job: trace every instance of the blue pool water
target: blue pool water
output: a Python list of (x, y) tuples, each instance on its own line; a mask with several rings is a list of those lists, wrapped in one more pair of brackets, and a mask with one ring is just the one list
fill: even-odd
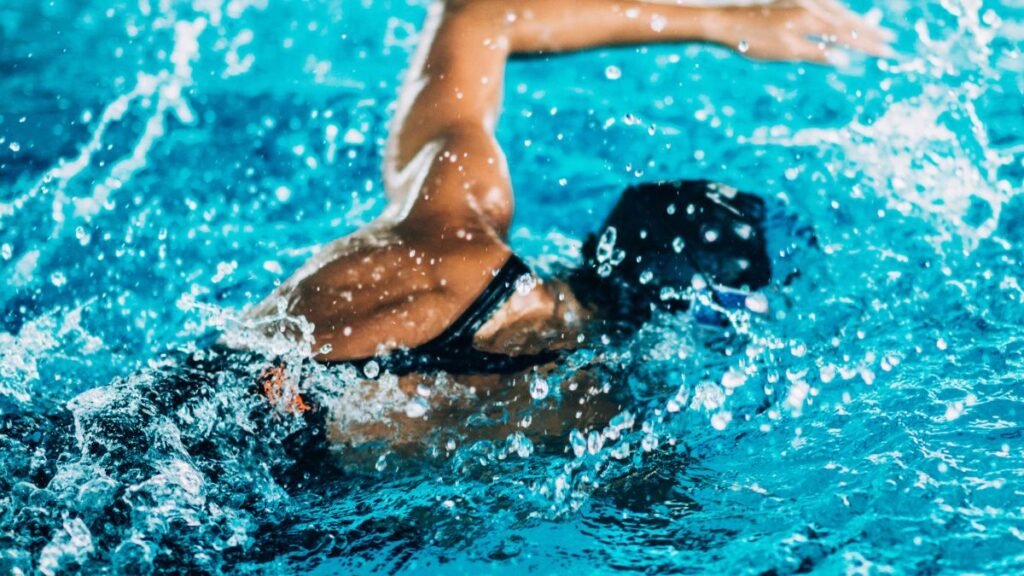
[(801, 277), (768, 293), (775, 316), (727, 342), (694, 330), (685, 318), (658, 318), (613, 354), (627, 368), (617, 384), (635, 399), (632, 432), (575, 441), (568, 451), (533, 449), (521, 440), (464, 446), (448, 457), (408, 461), (388, 456), (369, 467), (284, 481), (273, 471), (288, 458), (278, 444), (292, 422), (262, 422), (242, 384), (229, 378), (187, 411), (165, 410), (151, 391), (161, 354), (183, 349), (209, 329), (226, 327), (322, 244), (372, 219), (383, 207), (379, 165), (391, 106), (425, 10), (424, 2), (221, 0), (46, 3), (18, 0), (0, 5), (0, 412), (0, 571), (15, 573), (196, 571), (229, 572), (525, 574), (530, 573), (1024, 573), (1024, 200), (1024, 5), (1019, 0), (857, 3), (899, 32), (898, 61), (853, 60), (838, 71), (809, 66), (753, 64), (719, 49), (683, 45), (611, 50), (510, 64), (500, 138), (508, 154), (519, 205), (512, 243), (540, 269), (572, 262), (580, 238), (595, 227), (623, 187), (638, 181), (706, 177), (782, 201), (817, 233), (820, 250), (798, 253)]

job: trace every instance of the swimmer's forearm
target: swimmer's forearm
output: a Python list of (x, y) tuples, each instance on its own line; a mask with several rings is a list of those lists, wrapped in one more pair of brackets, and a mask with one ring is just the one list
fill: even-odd
[(565, 52), (605, 46), (617, 45), (710, 40), (714, 22), (722, 13), (719, 9), (704, 7), (682, 6), (631, 0), (523, 0), (510, 2), (506, 0), (477, 0), (462, 3), (450, 11), (450, 18), (465, 20), (469, 26), (488, 29), (505, 38), (511, 53)]
[(448, 0), (449, 18), (470, 20), (476, 26), (488, 29), (491, 34), (506, 39), (512, 52), (562, 52), (614, 45), (696, 41), (715, 43), (734, 49), (741, 47), (749, 58), (768, 60), (828, 62), (824, 47), (837, 45), (884, 57), (893, 55), (888, 45), (895, 37), (890, 31), (868, 22), (836, 0), (820, 0), (804, 3), (792, 3), (781, 0), (746, 6), (684, 6), (661, 1), (624, 0)]

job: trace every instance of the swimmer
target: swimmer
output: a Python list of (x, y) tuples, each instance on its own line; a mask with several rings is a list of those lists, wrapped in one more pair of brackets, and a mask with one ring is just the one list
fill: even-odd
[[(685, 302), (663, 298), (667, 290), (684, 290), (697, 284), (711, 286), (716, 302), (766, 286), (772, 273), (763, 231), (764, 203), (758, 197), (708, 182), (653, 183), (629, 189), (601, 228), (583, 246), (583, 265), (561, 277), (541, 278), (508, 247), (514, 200), (506, 159), (493, 134), (500, 112), (506, 61), (517, 54), (550, 54), (641, 43), (704, 42), (731, 48), (757, 60), (828, 63), (828, 50), (838, 46), (877, 56), (889, 56), (892, 35), (831, 0), (777, 2), (753, 6), (697, 7), (668, 2), (616, 0), (451, 0), (432, 5), (391, 126), (382, 173), (389, 204), (379, 218), (359, 231), (329, 243), (265, 300), (247, 311), (246, 320), (271, 332), (297, 337), (296, 325), (281, 316), (302, 317), (313, 325), (315, 362), (353, 366), (367, 376), (366, 398), (373, 397), (378, 372), (396, 376), (398, 389), (411, 398), (427, 398), (423, 411), (397, 411), (376, 421), (346, 421), (344, 407), (332, 410), (324, 398), (328, 436), (339, 445), (378, 440), (396, 444), (415, 443), (448, 426), (454, 431), (485, 404), (513, 414), (537, 401), (530, 384), (556, 370), (568, 354), (609, 329), (636, 329), (657, 308), (685, 307)], [(528, 435), (554, 436), (606, 422), (621, 406), (595, 376), (581, 369), (553, 409), (535, 414)], [(503, 438), (521, 426), (515, 418), (496, 419), (508, 423), (476, 431), (479, 437)], [(456, 382), (466, 394), (422, 393), (441, 382)], [(265, 386), (268, 397), (278, 399), (282, 375), (276, 371)], [(282, 404), (290, 411), (312, 410), (305, 400), (293, 398)]]

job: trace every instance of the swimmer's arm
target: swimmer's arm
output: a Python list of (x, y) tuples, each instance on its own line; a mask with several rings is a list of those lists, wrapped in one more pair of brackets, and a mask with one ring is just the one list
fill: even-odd
[(515, 53), (565, 52), (611, 45), (691, 41), (713, 42), (736, 49), (745, 41), (746, 56), (764, 59), (825, 61), (824, 51), (810, 37), (823, 38), (881, 55), (887, 48), (885, 32), (870, 25), (832, 0), (794, 6), (775, 4), (752, 7), (697, 7), (623, 0), (452, 0), (433, 5), (399, 102), (388, 141), (384, 171), (386, 189), (392, 204), (385, 215), (399, 221), (416, 222), (420, 230), (435, 229), (440, 240), (470, 223), (482, 223), (500, 243), (507, 234), (512, 215), (513, 197), (504, 155), (493, 135), (500, 109), (506, 60)]
[(748, 57), (771, 60), (827, 62), (824, 46), (838, 44), (879, 56), (888, 55), (892, 34), (885, 30), (870, 24), (835, 0), (808, 0), (800, 3), (781, 1), (753, 6), (685, 6), (666, 1), (608, 0), (464, 0), (450, 3), (458, 11), (464, 11), (475, 24), (503, 30), (510, 41), (512, 53), (566, 52), (603, 46), (695, 41), (716, 43), (735, 50), (745, 43), (743, 50)]

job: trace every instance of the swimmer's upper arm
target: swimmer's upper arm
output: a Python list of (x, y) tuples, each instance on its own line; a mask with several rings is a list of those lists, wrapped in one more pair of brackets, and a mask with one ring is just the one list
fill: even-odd
[(448, 127), (438, 138), (429, 158), (430, 164), (416, 194), (412, 195), (406, 209), (406, 218), (436, 222), (440, 228), (484, 225), (502, 240), (507, 234), (513, 212), (513, 195), (504, 154), (491, 133), (482, 126), (471, 123), (459, 123)]
[(455, 17), (446, 6), (434, 6), (425, 26), (424, 39), (399, 100), (394, 123), (389, 136), (385, 166), (385, 182), (394, 210), (404, 218), (449, 222), (480, 217), (500, 237), (506, 236), (511, 221), (513, 205), (512, 190), (505, 157), (493, 134), (501, 103), (507, 48), (499, 41), (500, 33), (477, 21)]

